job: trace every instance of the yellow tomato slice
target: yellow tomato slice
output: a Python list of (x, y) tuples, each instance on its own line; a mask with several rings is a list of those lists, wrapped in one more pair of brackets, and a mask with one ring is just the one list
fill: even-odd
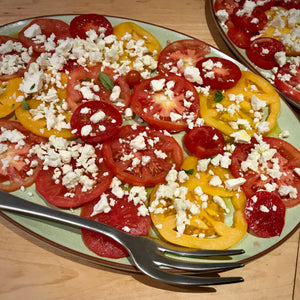
[[(131, 69), (134, 69), (140, 72), (142, 72), (146, 70), (150, 71), (155, 70), (157, 66), (157, 62), (156, 62), (161, 51), (161, 46), (159, 42), (156, 37), (146, 30), (138, 25), (132, 22), (124, 22), (117, 25), (113, 28), (113, 33), (117, 36), (118, 40), (123, 41), (125, 52), (119, 57), (119, 63), (124, 63), (129, 65)], [(134, 40), (137, 43), (133, 43)]]
[(297, 35), (297, 29), (300, 25), (300, 18), (296, 22), (292, 24), (289, 20), (296, 19), (290, 17), (294, 10), (288, 10), (282, 7), (275, 7), (265, 12), (268, 18), (268, 22), (265, 26), (262, 32), (261, 36), (266, 37), (270, 37), (281, 41), (285, 46), (287, 55), (295, 56), (300, 55), (300, 51), (296, 49), (296, 45), (300, 45), (300, 38), (298, 33)]
[[(229, 170), (219, 167), (209, 166), (206, 172), (197, 171), (198, 158), (194, 157), (187, 157), (183, 164), (182, 169), (193, 171), (188, 180), (182, 183), (177, 182), (168, 183), (155, 186), (150, 198), (150, 210), (153, 223), (161, 236), (168, 241), (172, 243), (191, 248), (208, 249), (214, 249), (218, 250), (230, 248), (241, 240), (247, 231), (247, 224), (244, 214), (244, 209), (246, 201), (246, 197), (243, 192), (227, 190), (224, 186), (213, 186), (209, 183), (214, 175), (219, 176), (222, 181), (234, 178)], [(215, 199), (231, 199), (232, 211), (224, 213), (224, 205)], [(182, 194), (186, 195), (184, 201), (178, 201)], [(168, 189), (173, 190), (173, 196), (168, 195)], [(200, 197), (199, 186), (203, 193)], [(182, 228), (180, 233), (180, 226), (184, 226), (184, 231)], [(200, 209), (197, 212), (196, 206)], [(166, 191), (165, 195), (162, 191)]]
[(253, 136), (257, 132), (264, 135), (268, 133), (275, 127), (280, 109), (280, 97), (273, 87), (268, 81), (257, 75), (248, 71), (242, 71), (242, 76), (235, 87), (230, 89), (221, 91), (223, 98), (220, 102), (216, 102), (216, 90), (210, 90), (208, 95), (200, 94), (200, 113), (206, 124), (218, 129), (229, 136), (237, 132), (244, 133), (249, 137)]
[(19, 90), (19, 86), (22, 81), (22, 78), (17, 77), (9, 80), (5, 82), (0, 81), (0, 118), (3, 118), (7, 116), (11, 113), (17, 108), (21, 105), (23, 99), (25, 99), (24, 94)]
[[(35, 119), (30, 112), (30, 109), (37, 109), (41, 105), (41, 101), (35, 99), (31, 99), (26, 102), (30, 108), (26, 110), (21, 106), (16, 109), (15, 112), (16, 117), (21, 124), (26, 128), (38, 136), (49, 137), (52, 135), (65, 138), (67, 139), (75, 137), (75, 135), (71, 133), (71, 129), (61, 128), (63, 129), (48, 129), (47, 122), (46, 118)], [(64, 112), (66, 113), (62, 113), (65, 122), (69, 125), (71, 118), (72, 114), (68, 112)], [(50, 107), (47, 104), (46, 107)]]

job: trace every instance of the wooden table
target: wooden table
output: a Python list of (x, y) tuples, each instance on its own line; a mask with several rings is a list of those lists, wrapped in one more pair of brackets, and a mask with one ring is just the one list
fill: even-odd
[[(0, 218), (0, 299), (83, 299), (199, 299), (253, 299), (257, 300), (276, 299), (300, 299), (300, 265), (298, 259), (299, 253), (299, 230), (282, 245), (268, 254), (248, 264), (242, 269), (229, 271), (226, 275), (243, 276), (246, 282), (237, 284), (217, 286), (212, 288), (188, 289), (169, 286), (150, 279), (145, 276), (117, 271), (93, 265), (73, 258), (62, 252), (29, 236), (4, 219)], [(164, 26), (203, 40), (231, 55), (228, 49), (213, 26), (207, 3), (203, 0), (137, 0), (133, 1), (109, 0), (94, 1), (88, 0), (1, 0), (0, 25), (30, 17), (55, 14), (75, 14), (92, 12), (107, 15), (132, 18)]]

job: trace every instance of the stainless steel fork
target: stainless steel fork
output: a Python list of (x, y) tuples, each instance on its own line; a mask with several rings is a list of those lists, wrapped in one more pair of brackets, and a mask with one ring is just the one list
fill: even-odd
[[(198, 258), (205, 257), (216, 257), (229, 256), (239, 254), (243, 254), (244, 250), (195, 250), (181, 247), (173, 246), (159, 240), (143, 237), (133, 236), (105, 224), (44, 206), (36, 204), (7, 193), (0, 191), (0, 209), (32, 215), (37, 217), (61, 222), (70, 225), (95, 231), (108, 236), (120, 243), (127, 249), (133, 262), (137, 268), (145, 274), (155, 279), (171, 284), (189, 286), (203, 286), (223, 284), (240, 282), (244, 279), (240, 277), (209, 277), (189, 276), (222, 271), (244, 266), (240, 262), (211, 263), (195, 262), (180, 260), (180, 257)], [(184, 270), (186, 274), (171, 272), (168, 268)], [(172, 257), (166, 255), (170, 253)]]

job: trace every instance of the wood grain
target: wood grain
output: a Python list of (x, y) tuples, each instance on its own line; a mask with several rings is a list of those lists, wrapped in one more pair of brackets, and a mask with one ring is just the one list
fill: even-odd
[[(296, 300), (300, 298), (299, 230), (282, 245), (264, 256), (248, 264), (243, 269), (233, 270), (222, 275), (244, 276), (245, 282), (240, 284), (216, 286), (211, 288), (185, 289), (166, 285), (150, 279), (144, 275), (127, 273), (93, 265), (75, 258), (40, 241), (26, 234), (4, 219), (0, 218), (0, 299), (6, 300), (23, 299), (83, 299), (132, 299), (215, 299), (251, 299), (260, 300), (273, 299)], [(131, 18), (170, 28), (202, 40), (231, 55), (230, 52), (214, 27), (208, 9), (207, 3), (203, 0), (138, 0), (134, 1), (108, 0), (99, 1), (81, 0), (46, 0), (1, 0), (0, 25), (26, 18), (45, 15), (62, 14), (96, 13)]]

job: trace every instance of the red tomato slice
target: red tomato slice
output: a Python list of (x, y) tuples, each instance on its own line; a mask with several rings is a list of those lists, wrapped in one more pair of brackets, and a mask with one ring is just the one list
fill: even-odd
[(249, 46), (251, 42), (252, 35), (251, 33), (246, 31), (241, 28), (237, 27), (233, 25), (233, 26), (230, 27), (227, 32), (227, 35), (231, 42), (236, 46), (243, 49), (247, 49)]
[(250, 229), (259, 237), (267, 238), (276, 236), (280, 236), (285, 223), (285, 216), (286, 208), (283, 202), (279, 196), (273, 193), (268, 192), (264, 191), (258, 191), (251, 197), (247, 199), (245, 210), (245, 216)]
[[(265, 0), (263, 1), (259, 0), (251, 0), (251, 2), (253, 2), (265, 11), (271, 9), (273, 7), (274, 7), (278, 0)], [(247, 0), (242, 0), (240, 3), (241, 6), (243, 6), (246, 1)]]
[(13, 68), (11, 64), (7, 72), (0, 73), (0, 80), (2, 81), (6, 81), (13, 78), (18, 77), (22, 77), (28, 65), (31, 61), (29, 62), (25, 62), (22, 58), (22, 52), (26, 51), (29, 56), (29, 54), (26, 50), (28, 49), (23, 46), (23, 49), (19, 47), (21, 43), (19, 39), (3, 35), (0, 35), (0, 47), (4, 44), (9, 41), (12, 41), (13, 43), (17, 43), (19, 49), (18, 51), (14, 50), (10, 52), (0, 54), (0, 60), (3, 64), (3, 60), (6, 58), (7, 54), (9, 56), (16, 55), (19, 57), (20, 63), (19, 63), (21, 66), (17, 68), (16, 72), (10, 73)]
[(278, 72), (276, 73), (274, 83), (277, 88), (286, 95), (295, 101), (299, 103), (300, 103), (300, 91), (299, 87), (300, 81), (300, 66), (292, 65), (288, 63), (283, 66), (279, 68)]
[(195, 66), (197, 62), (201, 59), (205, 57), (205, 55), (209, 54), (211, 50), (209, 45), (201, 41), (192, 39), (182, 40), (176, 41), (167, 45), (161, 52), (158, 59), (158, 64), (157, 69), (159, 73), (166, 73), (170, 72), (182, 75), (186, 66)]
[(215, 12), (219, 11), (220, 10), (226, 10), (229, 16), (233, 14), (234, 9), (240, 6), (239, 1), (240, 0), (216, 0), (214, 4), (214, 8)]
[(201, 159), (206, 158), (220, 154), (224, 154), (224, 148), (226, 144), (225, 140), (222, 134), (218, 129), (208, 126), (203, 126), (199, 127), (195, 127), (191, 130), (184, 136), (183, 143), (185, 147), (192, 155), (196, 156)]
[(73, 38), (74, 38), (78, 37), (82, 39), (86, 39), (87, 37), (87, 33), (89, 30), (93, 30), (99, 35), (102, 33), (100, 29), (101, 28), (105, 28), (105, 32), (103, 32), (105, 36), (111, 35), (113, 32), (113, 28), (110, 22), (104, 16), (96, 14), (81, 14), (83, 15), (76, 16), (70, 23), (70, 31)]
[(228, 89), (234, 87), (240, 78), (242, 74), (240, 68), (234, 63), (229, 60), (223, 58), (217, 57), (208, 57), (199, 61), (196, 65), (200, 72), (201, 77), (205, 86), (210, 86), (210, 88), (219, 90)]
[(277, 6), (281, 6), (287, 9), (293, 9), (291, 8), (300, 9), (300, 0), (276, 0), (276, 2)]
[[(95, 163), (97, 167), (97, 171), (95, 173), (87, 172), (86, 167), (78, 165), (78, 157), (72, 158), (69, 164), (75, 170), (81, 170), (81, 177), (85, 175), (90, 179), (95, 180), (95, 185), (90, 190), (83, 190), (83, 185), (79, 183), (73, 188), (70, 189), (61, 183), (63, 180), (60, 175), (59, 182), (54, 179), (57, 167), (49, 167), (48, 170), (40, 170), (36, 179), (36, 190), (45, 198), (47, 202), (58, 207), (67, 208), (74, 208), (93, 200), (104, 192), (110, 185), (112, 178), (112, 174), (103, 161), (102, 157), (102, 153), (99, 147), (95, 147), (96, 158)], [(72, 146), (77, 147), (75, 142)]]
[[(114, 202), (114, 206), (110, 206), (111, 210), (107, 213), (103, 212), (97, 214), (93, 216), (90, 215), (93, 213), (94, 206), (98, 203), (99, 199), (97, 199), (87, 204), (82, 207), (81, 216), (87, 218), (92, 219), (111, 226), (123, 231), (127, 229), (129, 234), (137, 236), (147, 236), (150, 230), (151, 220), (149, 215), (143, 216), (138, 214), (138, 208), (140, 205), (135, 206), (134, 201), (129, 201), (127, 195), (123, 196), (123, 198), (117, 198), (109, 189), (105, 194), (109, 200)], [(125, 257), (129, 255), (126, 249), (114, 240), (106, 236), (86, 229), (82, 229), (82, 233), (83, 239), (88, 248), (99, 256), (118, 259), (117, 258)]]
[(35, 19), (33, 20), (19, 32), (19, 38), (23, 44), (27, 47), (32, 47), (34, 51), (39, 53), (44, 52), (49, 52), (53, 51), (52, 46), (48, 49), (44, 42), (36, 41), (36, 37), (35, 33), (29, 34), (29, 36), (24, 32), (28, 29), (32, 26), (36, 26), (40, 27), (41, 34), (38, 34), (44, 36), (47, 41), (48, 38), (52, 39), (51, 35), (53, 35), (53, 42), (57, 43), (58, 40), (64, 40), (71, 36), (70, 31), (69, 25), (63, 21), (56, 19), (52, 19), (45, 18), (41, 19)]
[(285, 47), (282, 43), (281, 41), (272, 38), (266, 37), (259, 37), (251, 42), (249, 46), (246, 50), (246, 53), (249, 59), (257, 66), (263, 69), (271, 69), (278, 66), (278, 64), (275, 58), (276, 53), (281, 51), (285, 52), (286, 51)]
[(70, 124), (72, 129), (75, 130), (75, 135), (80, 138), (84, 141), (88, 143), (96, 143), (101, 142), (114, 136), (119, 131), (122, 124), (122, 116), (116, 108), (112, 105), (108, 103), (101, 101), (90, 101), (80, 105), (74, 112), (71, 118)]
[(263, 9), (259, 7), (256, 7), (249, 16), (245, 13), (243, 13), (243, 11), (241, 7), (237, 7), (239, 8), (235, 8), (233, 14), (231, 15), (231, 19), (234, 24), (239, 27), (252, 33), (257, 33), (264, 28), (268, 20), (268, 19)]
[(104, 159), (107, 165), (118, 178), (130, 184), (140, 186), (148, 186), (157, 184), (163, 182), (170, 169), (174, 166), (179, 169), (183, 161), (183, 153), (180, 146), (173, 137), (165, 134), (152, 128), (144, 126), (136, 126), (124, 125), (115, 137), (103, 143), (103, 149)]
[(36, 155), (30, 154), (30, 151), (34, 145), (46, 142), (43, 138), (35, 135), (23, 127), (18, 121), (0, 120), (0, 133), (1, 145), (0, 162), (0, 190), (7, 192), (11, 192), (20, 189), (22, 186), (27, 187), (33, 184), (37, 174), (40, 169), (41, 163), (40, 159), (38, 159)]
[(253, 138), (251, 144), (240, 144), (234, 151), (231, 158), (231, 164), (230, 168), (234, 177), (244, 177), (246, 180), (242, 187), (247, 197), (251, 197), (257, 190), (267, 190), (267, 186), (273, 186), (274, 193), (280, 195), (280, 190), (283, 187), (294, 188), (297, 196), (281, 195), (282, 200), (286, 207), (292, 207), (298, 205), (300, 202), (300, 176), (295, 172), (295, 168), (300, 168), (300, 152), (293, 146), (287, 142), (277, 138), (271, 137), (264, 137), (263, 142), (267, 143), (270, 147), (270, 149), (275, 149), (276, 151), (272, 158), (279, 161), (275, 165), (273, 160), (268, 160), (268, 168), (270, 169), (278, 167), (280, 177), (276, 175), (277, 171), (268, 171), (265, 166), (260, 163), (259, 162), (257, 170), (243, 167), (243, 165), (254, 147), (259, 147), (257, 141)]
[[(124, 77), (120, 75), (117, 71), (111, 68), (97, 65), (98, 66), (86, 67), (81, 67), (76, 68), (70, 72), (67, 87), (67, 101), (71, 109), (75, 111), (78, 106), (82, 103), (92, 100), (101, 100), (109, 103), (116, 107), (120, 113), (123, 113), (130, 103), (130, 88), (126, 81)], [(99, 75), (99, 71), (109, 76), (112, 81), (112, 85), (120, 88), (120, 93), (116, 100), (111, 100), (112, 95), (112, 91), (103, 85), (101, 81)], [(78, 88), (83, 82), (87, 83), (84, 89), (86, 90), (86, 94), (92, 94), (92, 99), (87, 99), (86, 95), (80, 90)]]
[(182, 77), (170, 73), (168, 74), (161, 74), (155, 77), (143, 81), (139, 84), (134, 86), (133, 93), (131, 97), (131, 104), (134, 111), (147, 122), (157, 129), (164, 129), (172, 132), (176, 132), (187, 129), (189, 122), (194, 122), (198, 117), (200, 113), (199, 100), (199, 96), (193, 84)]

